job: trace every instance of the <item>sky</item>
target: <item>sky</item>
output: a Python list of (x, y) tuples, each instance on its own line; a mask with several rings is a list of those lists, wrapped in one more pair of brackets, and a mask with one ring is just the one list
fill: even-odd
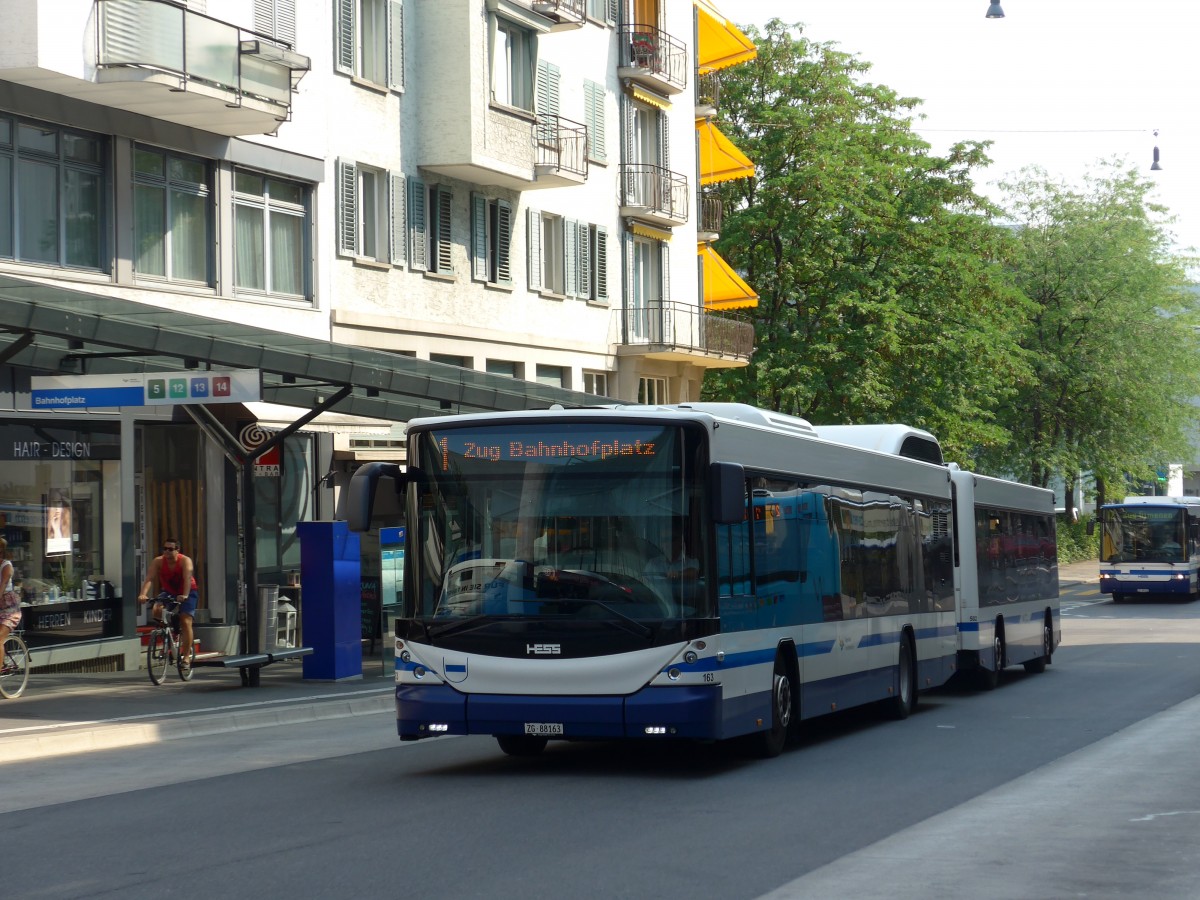
[[(957, 140), (992, 140), (993, 166), (976, 174), (977, 189), (998, 199), (995, 182), (1033, 163), (1068, 183), (1076, 183), (1098, 160), (1118, 157), (1140, 167), (1156, 184), (1156, 196), (1178, 220), (1170, 227), (1179, 251), (1200, 244), (1200, 2), (1180, 0), (1001, 0), (1005, 19), (985, 19), (990, 0), (714, 0), (732, 21), (761, 28), (772, 18), (803, 24), (806, 38), (831, 42), (873, 64), (865, 79), (924, 100), (915, 129), (940, 153)], [(1159, 147), (1161, 171), (1150, 172), (1155, 145)]]

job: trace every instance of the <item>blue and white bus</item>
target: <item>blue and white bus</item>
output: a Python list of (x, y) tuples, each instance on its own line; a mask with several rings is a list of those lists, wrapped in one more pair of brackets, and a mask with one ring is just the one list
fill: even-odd
[(1193, 599), (1200, 590), (1200, 497), (1171, 497), (1129, 496), (1121, 503), (1103, 505), (1100, 510), (1100, 592), (1112, 594), (1114, 602), (1119, 603), (1135, 598)]
[(954, 490), (955, 548), (955, 585), (959, 635), (959, 668), (976, 674), (978, 684), (987, 689), (995, 688), (1000, 671), (1007, 665), (1021, 664), (1030, 673), (1042, 673), (1061, 641), (1054, 497), (1050, 490), (974, 474), (949, 466)]
[(895, 425), (894, 453), (868, 448), (825, 438), (805, 421), (740, 405), (700, 403), (670, 407), (626, 407), (452, 416), (410, 422), (406, 472), (383, 462), (362, 467), (352, 480), (347, 514), (353, 530), (366, 530), (385, 504), (404, 516), (409, 538), (403, 610), (395, 628), (398, 733), (403, 741), (447, 734), (493, 734), (507, 754), (539, 753), (549, 739), (682, 738), (713, 740), (743, 737), (765, 756), (778, 754), (797, 721), (876, 701), (898, 719), (915, 709), (919, 690), (943, 685), (955, 671), (960, 647), (953, 550), (951, 474), (932, 435)]

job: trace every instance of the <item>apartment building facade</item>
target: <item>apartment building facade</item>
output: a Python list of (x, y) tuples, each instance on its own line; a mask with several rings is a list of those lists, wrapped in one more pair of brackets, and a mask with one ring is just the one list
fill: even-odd
[[(712, 216), (703, 217), (702, 186), (746, 170), (712, 129), (711, 73), (753, 47), (707, 3), (686, 0), (129, 0), (0, 0), (0, 294), (17, 298), (66, 297), (80, 306), (186, 316), (198, 333), (237, 327), (268, 347), (283, 339), (390, 353), (404, 394), (454, 410), (447, 396), (512, 393), (514, 380), (569, 402), (684, 402), (695, 399), (707, 370), (749, 363), (752, 325), (724, 311), (753, 305), (755, 295), (711, 250)], [(235, 623), (249, 582), (284, 582), (300, 563), (295, 523), (333, 516), (334, 492), (362, 459), (396, 457), (402, 420), (337, 417), (338, 406), (285, 439), (278, 458), (255, 469), (256, 524), (237, 532), (238, 474), (212, 427), (251, 445), (299, 413), (258, 403), (215, 405), (211, 428), (173, 406), (32, 410), (29, 378), (50, 372), (85, 373), (120, 364), (120, 352), (38, 353), (38, 337), (9, 326), (2, 367), (0, 523), (22, 578), (36, 636), (55, 662), (131, 660), (136, 651), (134, 595), (145, 565), (166, 536), (179, 537), (201, 568), (203, 621)], [(296, 373), (280, 372), (264, 399), (287, 404)], [(67, 544), (47, 530), (65, 505), (74, 526)], [(252, 532), (257, 571), (249, 578), (238, 547)], [(211, 361), (201, 346), (187, 362), (205, 370)]]

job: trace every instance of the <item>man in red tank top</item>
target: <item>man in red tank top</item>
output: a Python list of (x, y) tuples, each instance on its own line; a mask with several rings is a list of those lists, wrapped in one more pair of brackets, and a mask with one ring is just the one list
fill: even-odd
[[(156, 582), (160, 591), (173, 595), (179, 603), (180, 635), (181, 646), (184, 650), (186, 664), (190, 664), (194, 652), (193, 621), (198, 599), (198, 588), (194, 573), (193, 560), (181, 552), (180, 542), (174, 538), (169, 538), (163, 542), (163, 552), (152, 561), (138, 597), (139, 606), (147, 601), (150, 590)], [(159, 619), (162, 615), (162, 604), (156, 601), (152, 609), (152, 616)]]

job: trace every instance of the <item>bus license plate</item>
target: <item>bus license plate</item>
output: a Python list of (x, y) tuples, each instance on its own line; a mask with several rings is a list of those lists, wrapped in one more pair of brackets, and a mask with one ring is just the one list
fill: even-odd
[(524, 727), (526, 735), (549, 736), (563, 734), (563, 723), (525, 723)]

